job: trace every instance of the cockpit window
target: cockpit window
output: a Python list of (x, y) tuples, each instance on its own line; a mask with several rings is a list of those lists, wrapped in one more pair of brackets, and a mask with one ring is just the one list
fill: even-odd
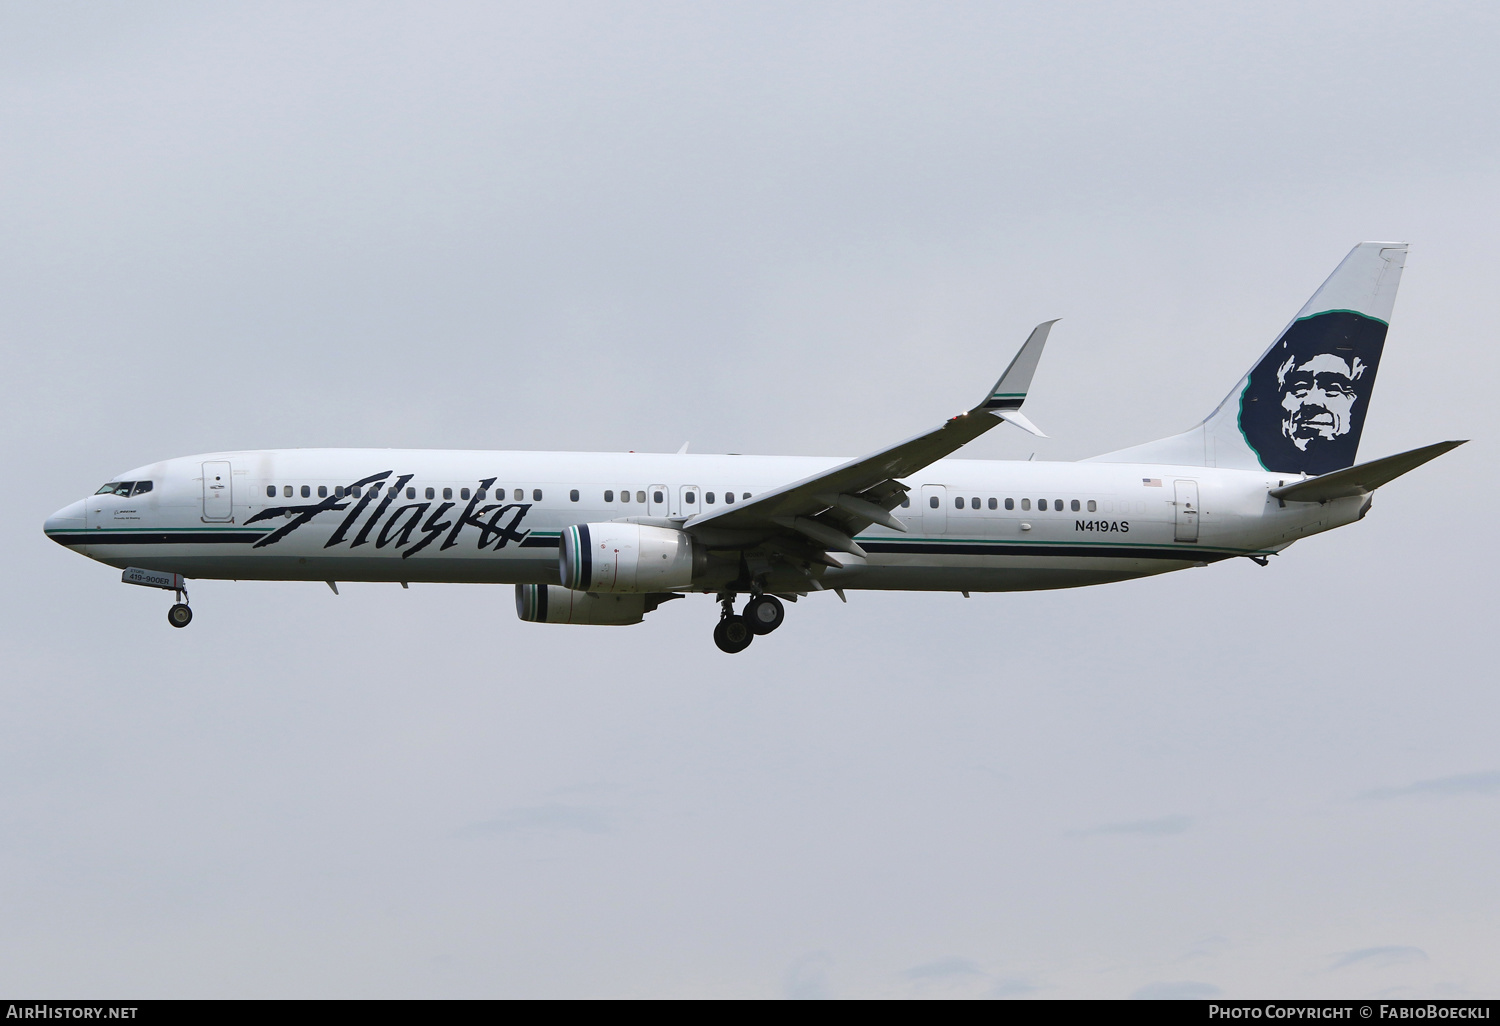
[(96, 491), (96, 495), (114, 494), (127, 498), (133, 494), (138, 495), (151, 491), (154, 483), (148, 480), (136, 482), (108, 482)]

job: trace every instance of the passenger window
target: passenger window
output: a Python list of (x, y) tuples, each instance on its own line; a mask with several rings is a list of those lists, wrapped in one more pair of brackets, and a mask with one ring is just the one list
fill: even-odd
[(514, 489), (513, 496), (514, 500), (518, 502), (524, 500), (524, 490), (519, 488)]
[(435, 490), (432, 486), (425, 489), (424, 495), (427, 500), (433, 500), (435, 497)]
[(266, 496), (274, 498), (276, 495), (276, 486), (272, 485), (268, 485), (266, 489)]
[(1087, 510), (1092, 513), (1097, 511), (1097, 500), (1087, 500)]
[(1053, 499), (1053, 509), (1059, 512), (1064, 511), (1064, 504), (1062, 499)]
[(645, 503), (646, 499), (646, 494), (644, 490), (637, 490), (636, 495), (636, 502), (641, 503)]
[(631, 492), (628, 490), (622, 490), (620, 493), (620, 500), (623, 504), (627, 504), (631, 502)]
[(1006, 510), (1014, 510), (1015, 506), (1014, 499), (1009, 497), (1005, 499), (1004, 506)]
[(664, 502), (664, 494), (659, 490), (653, 491), (653, 502), (658, 503)]
[(542, 501), (543, 495), (542, 490), (538, 489), (534, 489), (532, 495), (534, 503)]
[(735, 497), (733, 492), (726, 492), (724, 495), (724, 501), (731, 504), (735, 501)]
[(462, 488), (460, 492), (460, 498), (464, 500), (470, 499), (471, 495), (469, 488)]
[(406, 490), (406, 499), (415, 499), (416, 495), (416, 491), (414, 487), (408, 487)]
[(345, 493), (344, 487), (340, 485), (335, 486), (334, 493), (336, 498), (342, 498)]
[(303, 485), (300, 489), (300, 495), (304, 498), (309, 498), (311, 495), (311, 490), (309, 485)]
[(715, 492), (707, 492), (705, 495), (705, 500), (706, 504), (715, 504)]
[(902, 508), (910, 508), (910, 497), (904, 497), (901, 504)]
[(685, 492), (684, 497), (684, 504), (696, 504), (696, 494), (693, 492)]
[(1072, 511), (1076, 512), (1080, 510), (1080, 500), (1075, 499), (1070, 502), (1070, 507)]
[(751, 499), (752, 495), (748, 492), (744, 492), (741, 497), (745, 500)]
[(569, 494), (571, 502), (578, 502), (580, 498), (580, 492), (576, 489), (572, 489)]
[(476, 497), (480, 501), (484, 501), (489, 497), (486, 489), (482, 488), (477, 491)]
[(288, 498), (292, 497), (293, 493), (293, 489), (291, 485), (287, 485), (283, 487), (283, 497)]
[(326, 498), (328, 494), (327, 486), (320, 485), (318, 488), (318, 497), (322, 498)]
[(988, 508), (991, 510), (996, 510), (998, 507), (998, 503), (996, 498), (992, 497), (988, 499)]
[(980, 509), (980, 499), (977, 497), (972, 497), (970, 501), (971, 501), (971, 507), (976, 510)]
[(965, 502), (964, 498), (960, 496), (955, 498), (954, 504), (957, 509), (963, 509), (965, 506)]
[[(113, 494), (119, 486), (119, 482), (110, 482), (101, 487), (95, 494), (98, 495)], [(268, 495), (274, 496), (274, 486), (268, 486)]]
[(935, 495), (930, 497), (929, 504), (931, 508), (935, 509), (939, 508), (939, 498)]
[(153, 486), (153, 482), (149, 481), (141, 481), (136, 483), (132, 491), (132, 495), (139, 495), (151, 491)]
[(1046, 511), (1048, 508), (1047, 500), (1043, 499), (1039, 499), (1037, 502), (1037, 509), (1040, 511)]
[(1021, 507), (1022, 511), (1029, 511), (1031, 508), (1031, 501), (1028, 497), (1021, 500)]
[(362, 496), (362, 486), (352, 486), (349, 493), (358, 498)]
[(614, 500), (614, 494), (613, 490), (604, 490), (604, 501), (611, 504)]
[(444, 500), (451, 500), (453, 495), (451, 487), (445, 487), (442, 492)]

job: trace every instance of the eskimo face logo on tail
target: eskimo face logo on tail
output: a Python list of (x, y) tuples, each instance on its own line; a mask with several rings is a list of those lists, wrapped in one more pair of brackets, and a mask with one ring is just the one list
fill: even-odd
[(1294, 323), (1252, 372), (1241, 401), (1239, 422), (1243, 435), (1266, 469), (1278, 472), (1321, 474), (1353, 465), (1387, 330), (1385, 323), (1350, 311), (1332, 311), (1303, 318)]

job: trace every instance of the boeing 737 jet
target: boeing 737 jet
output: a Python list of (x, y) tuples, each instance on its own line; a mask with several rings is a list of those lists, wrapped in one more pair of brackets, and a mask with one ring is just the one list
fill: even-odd
[(179, 457), (128, 470), (46, 520), (45, 533), (60, 544), (122, 571), (124, 582), (176, 592), (168, 623), (189, 624), (187, 579), (345, 581), (512, 583), (521, 620), (561, 624), (632, 625), (666, 601), (694, 593), (713, 596), (721, 608), (713, 637), (723, 652), (738, 652), (782, 625), (786, 601), (855, 589), (981, 592), (1066, 588), (1122, 581), (1244, 556), (1261, 563), (1299, 539), (1363, 519), (1378, 487), (1462, 443), (1450, 440), (1361, 464), (1355, 460), (1408, 247), (1395, 243), (1362, 243), (1353, 250), (1206, 420), (1181, 434), (1077, 462), (982, 461), (947, 458), (1002, 422), (1040, 435), (1021, 410), (1053, 322), (1038, 325), (998, 381), (973, 408), (929, 431), (857, 459), (728, 455), (354, 449), (252, 450)]

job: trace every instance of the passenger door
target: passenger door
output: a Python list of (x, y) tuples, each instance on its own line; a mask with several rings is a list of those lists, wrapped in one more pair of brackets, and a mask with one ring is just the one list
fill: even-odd
[(946, 534), (948, 500), (946, 485), (922, 485), (921, 505), (922, 527), (924, 535), (931, 536)]
[(231, 464), (226, 461), (209, 461), (202, 464), (203, 491), (202, 496), (203, 510), (201, 519), (205, 522), (229, 522), (233, 519), (232, 474)]
[(1175, 540), (1179, 542), (1197, 542), (1199, 537), (1199, 497), (1198, 482), (1191, 480), (1179, 480), (1175, 482)]

